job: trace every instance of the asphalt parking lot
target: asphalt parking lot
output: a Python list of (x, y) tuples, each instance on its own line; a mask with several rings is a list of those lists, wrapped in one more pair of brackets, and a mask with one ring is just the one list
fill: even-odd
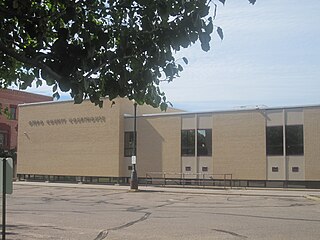
[(41, 183), (24, 183), (20, 182), (14, 184), (14, 191), (12, 195), (7, 195), (7, 239), (17, 240), (56, 239), (82, 240), (141, 239), (159, 240), (164, 239), (246, 239), (320, 239), (320, 191), (246, 190), (225, 190), (183, 189), (148, 187), (141, 187), (139, 192), (128, 192), (128, 187), (118, 186), (100, 186)]

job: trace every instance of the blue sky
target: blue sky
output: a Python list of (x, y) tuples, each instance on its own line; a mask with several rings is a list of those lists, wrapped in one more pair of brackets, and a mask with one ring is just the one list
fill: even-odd
[[(217, 1), (218, 7), (218, 12), (215, 24), (223, 29), (224, 35), (222, 42), (216, 34), (212, 35), (211, 49), (208, 53), (202, 51), (199, 44), (194, 45), (177, 53), (176, 58), (185, 67), (180, 77), (169, 83), (162, 83), (161, 88), (175, 107), (191, 111), (202, 111), (239, 108), (243, 106), (251, 107), (256, 105), (269, 107), (320, 104), (320, 0), (303, 1), (293, 0), (258, 0), (254, 6), (250, 5), (247, 0), (227, 0), (224, 6)], [(51, 94), (48, 86), (38, 89), (30, 89), (29, 91), (45, 94)], [(183, 64), (182, 57), (186, 57), (189, 61), (188, 65)]]

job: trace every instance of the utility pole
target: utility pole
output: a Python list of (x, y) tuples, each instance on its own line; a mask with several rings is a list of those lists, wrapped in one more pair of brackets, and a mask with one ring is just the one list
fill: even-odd
[(134, 144), (132, 158), (132, 168), (130, 185), (130, 189), (133, 190), (138, 190), (138, 180), (136, 167), (137, 159), (137, 121), (137, 104), (138, 103), (134, 102), (134, 129), (133, 140)]

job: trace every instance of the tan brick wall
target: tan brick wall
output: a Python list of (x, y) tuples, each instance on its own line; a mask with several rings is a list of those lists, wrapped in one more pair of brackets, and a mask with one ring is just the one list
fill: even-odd
[(265, 120), (264, 115), (256, 111), (252, 112), (222, 113), (213, 115), (213, 168), (214, 174), (228, 173), (232, 173), (234, 179), (247, 179), (262, 180), (266, 179), (266, 165)]
[(168, 117), (150, 117), (142, 119), (138, 119), (137, 133), (138, 137), (137, 162), (138, 172), (139, 176), (145, 176), (145, 172), (181, 172), (181, 160), (180, 151), (181, 118), (180, 116), (172, 116)]
[[(282, 156), (267, 156), (267, 180), (286, 180), (286, 170), (287, 172), (286, 165), (286, 161), (284, 157)], [(272, 168), (274, 167), (278, 168), (278, 172), (272, 172)]]
[[(82, 176), (131, 176), (127, 168), (130, 163), (130, 158), (124, 158), (124, 131), (132, 129), (131, 118), (123, 119), (124, 113), (133, 114), (133, 107), (131, 101), (123, 100), (115, 100), (116, 104), (111, 107), (112, 103), (105, 99), (104, 109), (100, 109), (87, 101), (79, 105), (75, 105), (71, 102), (65, 102), (25, 105), (20, 106), (18, 145), (18, 173), (25, 174), (67, 175)], [(265, 180), (267, 171), (265, 126), (266, 122), (265, 114), (254, 111), (228, 112), (216, 113), (204, 120), (199, 120), (201, 127), (207, 128), (207, 120), (212, 123), (213, 147), (213, 158), (200, 159), (193, 158), (193, 165), (201, 170), (201, 166), (208, 165), (210, 173), (218, 174), (225, 173), (232, 173), (234, 179), (248, 179)], [(178, 115), (158, 116), (138, 117), (137, 122), (138, 142), (137, 157), (138, 173), (140, 177), (144, 177), (146, 172), (183, 172), (181, 154), (181, 129), (183, 116)], [(306, 180), (320, 180), (320, 108), (304, 108), (304, 114), (305, 176)], [(154, 110), (144, 106), (138, 106), (138, 114)], [(100, 117), (97, 122), (84, 120), (92, 117)], [(191, 126), (196, 126), (194, 118)], [(299, 166), (303, 170), (303, 165)]]
[(304, 147), (305, 153), (304, 151), (305, 159), (305, 180), (320, 180), (320, 108), (305, 108), (304, 111)]
[[(119, 106), (115, 105), (111, 108), (111, 104), (106, 100), (103, 108), (96, 107), (91, 103), (86, 101), (79, 105), (76, 105), (72, 102), (62, 102), (51, 104), (27, 105), (20, 107), (19, 131), (18, 140), (18, 173), (25, 174), (71, 175), (86, 176), (118, 176), (119, 172), (119, 118)], [(99, 117), (95, 122), (91, 121), (91, 117)], [(62, 119), (59, 124), (58, 119)]]
[[(117, 99), (115, 100), (117, 100), (115, 105), (121, 106), (120, 107), (120, 126), (119, 130), (120, 134), (119, 143), (119, 152), (120, 160), (119, 162), (120, 176), (125, 177), (129, 177), (131, 172), (128, 169), (129, 164), (131, 167), (131, 158), (126, 157), (125, 159), (124, 154), (124, 132), (127, 131), (133, 131), (133, 118), (125, 118), (124, 116), (125, 114), (134, 116), (134, 103), (128, 99), (127, 98), (119, 99), (121, 98)], [(160, 109), (157, 109), (147, 105), (137, 105), (137, 117), (138, 117), (143, 114), (151, 113), (161, 113)]]
[[(304, 156), (287, 156), (288, 170), (288, 180), (305, 180), (305, 163)], [(293, 167), (298, 168), (298, 172), (291, 171)]]

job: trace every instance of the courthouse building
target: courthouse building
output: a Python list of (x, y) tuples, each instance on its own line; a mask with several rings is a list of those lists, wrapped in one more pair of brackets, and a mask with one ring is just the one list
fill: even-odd
[[(320, 187), (320, 105), (279, 108), (261, 108), (191, 113), (170, 109), (165, 113), (147, 106), (138, 106), (137, 119), (137, 169), (140, 180), (157, 175), (177, 179), (181, 178), (190, 179), (189, 183), (200, 178), (213, 181), (231, 173), (233, 186), (281, 186), (298, 185), (310, 187)], [(109, 181), (128, 182), (131, 170), (131, 157), (133, 150), (133, 103), (126, 99), (117, 99), (112, 103), (106, 99), (103, 108), (96, 107), (88, 101), (76, 106), (72, 101), (23, 104), (18, 107), (20, 112), (18, 140), (18, 173), (20, 178), (57, 180), (80, 179), (87, 181)]]

